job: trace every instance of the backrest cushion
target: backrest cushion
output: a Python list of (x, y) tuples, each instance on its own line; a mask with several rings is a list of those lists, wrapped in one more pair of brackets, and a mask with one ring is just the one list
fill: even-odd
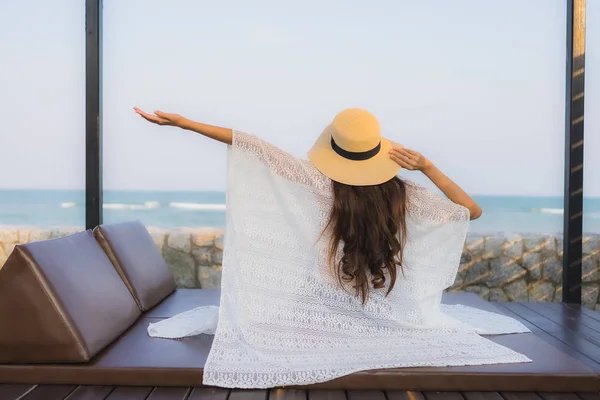
[(94, 235), (108, 256), (142, 311), (147, 311), (172, 293), (177, 287), (172, 273), (144, 225), (139, 222), (128, 222), (119, 224), (101, 225), (94, 230)]

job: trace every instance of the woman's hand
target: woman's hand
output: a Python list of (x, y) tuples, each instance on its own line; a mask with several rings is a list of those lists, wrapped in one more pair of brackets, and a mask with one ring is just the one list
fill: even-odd
[(177, 114), (165, 113), (161, 111), (156, 111), (152, 114), (147, 113), (136, 107), (133, 107), (136, 113), (149, 122), (159, 125), (166, 125), (173, 126), (198, 133), (215, 140), (231, 145), (233, 140), (233, 132), (231, 129), (205, 124), (187, 119)]
[(389, 152), (391, 158), (400, 166), (408, 170), (418, 170), (424, 173), (446, 196), (450, 200), (469, 209), (470, 218), (472, 220), (479, 218), (483, 212), (474, 200), (455, 183), (438, 169), (427, 159), (418, 152), (405, 148), (395, 147)]
[(167, 113), (160, 111), (156, 111), (152, 114), (147, 113), (136, 107), (134, 107), (135, 112), (141, 116), (141, 117), (150, 122), (159, 125), (166, 125), (171, 126), (182, 127), (185, 118), (177, 114)]
[(421, 154), (415, 151), (405, 148), (398, 147), (394, 147), (389, 152), (391, 159), (403, 168), (413, 171), (416, 170), (423, 171), (432, 165), (430, 161)]

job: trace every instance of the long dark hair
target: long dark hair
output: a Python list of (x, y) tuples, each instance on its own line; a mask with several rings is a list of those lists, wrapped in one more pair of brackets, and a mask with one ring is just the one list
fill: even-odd
[[(406, 239), (406, 186), (402, 180), (396, 177), (382, 184), (371, 186), (352, 186), (333, 182), (334, 202), (326, 228), (330, 234), (329, 253), (329, 262), (338, 281), (343, 287), (345, 283), (350, 283), (355, 290), (355, 294), (364, 304), (368, 297), (370, 289), (382, 289), (386, 284), (386, 271), (390, 280), (386, 293), (389, 294), (393, 288), (397, 277), (397, 267), (399, 266), (402, 272), (403, 252)], [(336, 261), (339, 245), (343, 245), (343, 254), (340, 260)]]

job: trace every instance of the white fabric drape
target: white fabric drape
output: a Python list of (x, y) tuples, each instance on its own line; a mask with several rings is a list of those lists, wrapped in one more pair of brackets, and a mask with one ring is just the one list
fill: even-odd
[(331, 275), (327, 261), (327, 237), (318, 240), (327, 220), (332, 202), (331, 182), (307, 161), (299, 160), (252, 135), (234, 131), (234, 142), (228, 151), (227, 219), (219, 309), (202, 307), (150, 326), (150, 336), (176, 338), (216, 331), (213, 344), (204, 370), (204, 384), (232, 388), (261, 388), (318, 383), (363, 370), (399, 367), (473, 365), (528, 362), (528, 358), (478, 335), (528, 332), (527, 328), (514, 319), (464, 306), (440, 305), (442, 291), (454, 283), (469, 223), (469, 210), (412, 183), (408, 183), (407, 224), (408, 235), (405, 249), (404, 276), (399, 274), (395, 287), (386, 298), (384, 289), (372, 291), (364, 307), (352, 292), (343, 290)]

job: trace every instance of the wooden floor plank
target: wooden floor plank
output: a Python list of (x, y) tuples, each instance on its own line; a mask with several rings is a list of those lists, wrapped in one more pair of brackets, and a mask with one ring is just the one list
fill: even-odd
[(387, 391), (385, 392), (387, 400), (425, 400), (425, 398), (421, 392), (409, 391)]
[(570, 346), (544, 331), (538, 327), (514, 312), (505, 306), (508, 303), (494, 303), (495, 306), (498, 307), (501, 312), (510, 317), (517, 319), (530, 329), (536, 336), (550, 344), (556, 348), (570, 355), (574, 358), (596, 371), (600, 371), (600, 362), (595, 361), (586, 355), (575, 350)]
[(227, 400), (229, 396), (230, 391), (229, 389), (215, 388), (194, 388), (191, 394), (187, 400)]
[(235, 389), (231, 391), (228, 400), (267, 400), (268, 396), (268, 390), (243, 390)]
[[(563, 341), (575, 349), (591, 358), (596, 362), (600, 362), (600, 341), (596, 340), (591, 340), (582, 334), (582, 328), (574, 328), (573, 326), (569, 327), (567, 322), (563, 325), (552, 320), (557, 318), (554, 313), (549, 312), (544, 308), (539, 306), (535, 303), (524, 303), (520, 304), (515, 304), (515, 306), (521, 307), (531, 313), (529, 318), (540, 320), (543, 324), (547, 324), (549, 330), (543, 329), (547, 332)], [(590, 330), (586, 326), (585, 329)]]
[(566, 306), (579, 311), (584, 315), (589, 318), (594, 319), (598, 321), (600, 321), (600, 313), (592, 310), (584, 306), (575, 304), (566, 304)]
[(464, 398), (461, 393), (457, 392), (423, 392), (424, 396), (426, 400), (464, 400)]
[(150, 394), (154, 389), (151, 387), (135, 387), (119, 386), (108, 396), (106, 400), (145, 400)]
[(269, 391), (269, 395), (268, 400), (307, 400), (307, 394), (306, 390), (288, 389), (281, 389), (273, 389)]
[[(549, 304), (541, 303), (523, 303), (524, 306), (540, 314), (561, 326), (568, 331), (572, 332), (583, 337), (596, 345), (600, 345), (600, 332), (585, 324), (581, 319), (581, 315), (569, 308), (565, 307), (560, 303)], [(600, 330), (600, 322), (596, 321), (598, 325), (597, 326)]]
[(36, 385), (20, 384), (0, 384), (0, 400), (15, 400), (22, 396), (34, 389)]
[(600, 321), (589, 317), (584, 314), (579, 310), (577, 310), (564, 303), (542, 303), (547, 309), (552, 310), (559, 316), (568, 318), (572, 321), (582, 324), (592, 329), (596, 332), (600, 332)]
[(105, 400), (108, 395), (115, 389), (111, 386), (78, 386), (65, 400)]
[(501, 394), (505, 400), (541, 400), (541, 398), (538, 394), (534, 393), (520, 392), (501, 392)]
[(581, 400), (576, 394), (572, 393), (539, 393), (540, 396), (545, 400)]
[(64, 399), (77, 388), (77, 386), (67, 385), (39, 385), (34, 389), (30, 393), (23, 397), (24, 400), (62, 400)]
[[(544, 331), (567, 345), (573, 349), (569, 354), (576, 352), (591, 359), (598, 364), (600, 364), (600, 347), (589, 341), (583, 338), (578, 336), (572, 332), (567, 332), (559, 325), (540, 314), (518, 303), (506, 303), (501, 306), (512, 311)], [(593, 370), (600, 371), (597, 367)]]
[(347, 400), (346, 394), (344, 390), (308, 390), (308, 400)]
[(462, 394), (466, 400), (503, 400), (503, 398), (499, 393), (495, 392), (463, 392)]
[(172, 387), (156, 387), (152, 392), (148, 398), (147, 396), (147, 400), (186, 400), (188, 395), (191, 390), (190, 388)]
[(577, 393), (578, 396), (583, 400), (600, 400), (600, 393)]
[(346, 392), (346, 396), (348, 400), (387, 400), (383, 391), (369, 390), (350, 390)]

